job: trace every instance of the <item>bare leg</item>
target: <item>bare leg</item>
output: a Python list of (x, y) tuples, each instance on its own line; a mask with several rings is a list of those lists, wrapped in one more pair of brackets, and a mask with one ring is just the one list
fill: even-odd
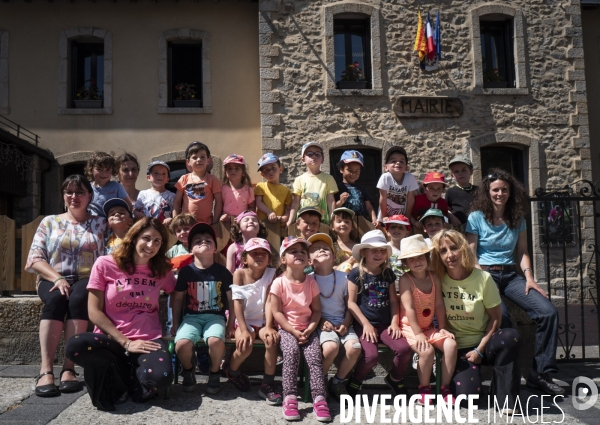
[(209, 354), (211, 361), (211, 366), (210, 373), (218, 373), (220, 369), (221, 364), (225, 351), (225, 345), (224, 341), (219, 338), (215, 337), (210, 337), (207, 344), (209, 348)]
[(433, 346), (430, 345), (429, 348), (424, 351), (418, 351), (419, 357), (418, 366), (417, 370), (419, 379), (419, 386), (426, 386), (430, 385), (430, 381), (432, 370), (433, 362), (435, 358), (435, 352)]
[(259, 329), (259, 338), (264, 341), (265, 347), (264, 372), (265, 374), (270, 375), (275, 375), (276, 371), (278, 351), (278, 343), (273, 340), (273, 338), (266, 338), (264, 334), (264, 328)]
[(330, 368), (333, 363), (339, 352), (339, 347), (337, 343), (333, 341), (327, 341), (322, 344), (323, 358), (323, 374), (326, 375), (329, 371)]
[(454, 370), (456, 365), (457, 355), (457, 345), (455, 340), (451, 338), (446, 338), (443, 340), (437, 342), (433, 344), (435, 347), (443, 352), (442, 363), (442, 373), (441, 386), (449, 386), (453, 376)]
[[(356, 340), (348, 340), (344, 345), (345, 351), (345, 355), (342, 359), (338, 368), (336, 375), (338, 379), (345, 379), (352, 369), (358, 360), (361, 354), (361, 348), (360, 343)], [(356, 343), (357, 348), (353, 347)]]
[[(64, 322), (55, 320), (41, 320), (40, 323), (39, 333), (41, 352), (41, 364), (40, 373), (52, 371), (56, 353), (63, 330)], [(38, 386), (52, 384), (54, 383), (54, 377), (51, 375), (46, 375), (38, 381)]]
[(185, 339), (181, 339), (177, 341), (175, 349), (177, 355), (184, 369), (188, 370), (192, 368), (192, 357), (193, 353), (194, 345), (191, 340)]
[[(240, 351), (237, 346), (236, 349), (232, 355), (229, 365), (230, 370), (235, 372), (240, 368), (242, 364), (252, 352), (252, 346), (246, 346), (244, 350)], [(240, 337), (241, 332), (239, 327), (235, 332), (236, 342)], [(252, 341), (256, 340), (255, 339), (255, 333), (253, 330), (251, 333)]]

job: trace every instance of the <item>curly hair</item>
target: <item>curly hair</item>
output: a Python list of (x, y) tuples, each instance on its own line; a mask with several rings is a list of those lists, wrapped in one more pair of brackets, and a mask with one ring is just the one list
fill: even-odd
[(489, 194), (490, 186), (494, 181), (501, 180), (505, 182), (509, 185), (509, 197), (504, 209), (503, 218), (509, 229), (517, 229), (526, 213), (527, 199), (527, 194), (522, 184), (509, 173), (497, 168), (493, 168), (489, 170), (489, 175), (485, 177), (476, 192), (470, 208), (470, 212), (481, 211), (488, 222), (492, 223), (494, 212), (492, 200)]
[[(238, 223), (234, 222), (231, 226), (230, 233), (232, 241), (239, 243), (243, 241), (243, 236), (240, 228)], [(258, 235), (254, 237), (260, 238), (267, 239), (267, 230), (265, 225), (259, 220), (259, 228)], [(247, 210), (246, 213), (251, 211)]]
[(162, 240), (161, 245), (157, 253), (150, 260), (148, 264), (152, 277), (163, 278), (172, 268), (171, 264), (167, 258), (166, 253), (169, 239), (169, 235), (166, 227), (158, 220), (154, 218), (146, 217), (136, 222), (128, 231), (122, 241), (121, 245), (117, 248), (113, 254), (116, 264), (120, 270), (130, 274), (135, 273), (136, 269), (134, 258), (136, 244), (141, 234), (147, 229), (152, 228), (158, 231)]
[(461, 266), (470, 273), (474, 268), (477, 260), (467, 241), (462, 233), (454, 230), (442, 230), (432, 238), (433, 250), (431, 253), (431, 267), (433, 272), (441, 279), (443, 278), (446, 272), (446, 268), (441, 259), (440, 248), (442, 241), (445, 240), (449, 242), (451, 246), (456, 246), (461, 256)]
[(95, 151), (92, 156), (87, 162), (85, 168), (85, 176), (89, 181), (93, 181), (93, 170), (95, 167), (108, 168), (112, 169), (112, 176), (116, 176), (119, 170), (120, 166), (115, 158), (111, 155), (105, 152)]

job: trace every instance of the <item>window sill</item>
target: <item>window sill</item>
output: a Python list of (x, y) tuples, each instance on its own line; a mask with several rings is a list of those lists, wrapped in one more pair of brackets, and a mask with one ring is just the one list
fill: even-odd
[(383, 89), (327, 89), (327, 96), (383, 96)]
[(58, 108), (58, 114), (61, 115), (109, 115), (113, 113), (112, 108)]
[(476, 94), (485, 95), (528, 95), (529, 92), (528, 88), (486, 88), (480, 87), (476, 90)]
[(213, 112), (211, 107), (195, 108), (179, 108), (157, 107), (157, 113), (162, 114), (209, 114)]

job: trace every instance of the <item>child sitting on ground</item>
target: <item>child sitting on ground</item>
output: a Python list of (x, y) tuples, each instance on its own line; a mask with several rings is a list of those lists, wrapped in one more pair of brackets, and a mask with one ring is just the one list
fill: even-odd
[(453, 225), (460, 225), (460, 220), (451, 213), (448, 208), (448, 203), (442, 197), (446, 184), (444, 175), (437, 172), (428, 172), (425, 177), (423, 183), (424, 189), (424, 193), (416, 196), (411, 218), (411, 222), (418, 230), (422, 229), (422, 225), (419, 221), (427, 210), (432, 208), (441, 210), (444, 216), (448, 218), (449, 222)]
[(380, 211), (379, 209), (378, 221), (382, 223), (384, 217), (400, 214), (410, 217), (413, 208), (415, 193), (419, 188), (418, 184), (415, 178), (411, 173), (407, 173), (408, 157), (404, 148), (397, 146), (392, 146), (387, 152), (385, 158), (385, 173), (382, 174), (377, 184), (380, 193), (379, 202)]
[(292, 194), (289, 188), (279, 182), (279, 177), (283, 170), (279, 158), (271, 153), (267, 153), (258, 160), (258, 170), (262, 176), (266, 181), (257, 184), (254, 190), (259, 221), (268, 219), (271, 223), (279, 222), (284, 226), (289, 221), (292, 201)]
[(105, 216), (103, 206), (109, 199), (118, 198), (122, 199), (127, 203), (129, 212), (132, 208), (132, 202), (124, 188), (119, 182), (110, 179), (118, 174), (119, 166), (114, 157), (108, 153), (96, 151), (88, 161), (85, 167), (85, 175), (90, 182), (93, 190), (93, 198), (88, 207), (92, 215), (99, 216)]
[(170, 172), (170, 168), (167, 163), (160, 161), (152, 161), (147, 168), (147, 180), (152, 184), (150, 189), (140, 191), (134, 206), (134, 213), (137, 219), (142, 218), (145, 216), (155, 218), (161, 221), (164, 225), (168, 227), (172, 219), (173, 208), (175, 197), (174, 193), (166, 189), (165, 185), (169, 182)]
[(390, 239), (388, 243), (392, 248), (392, 254), (390, 258), (390, 266), (393, 270), (397, 280), (396, 283), (396, 290), (399, 291), (398, 281), (403, 274), (405, 270), (399, 257), (401, 253), (400, 248), (402, 240), (410, 234), (411, 227), (408, 219), (403, 215), (396, 215), (384, 218), (384, 223), (386, 232)]
[(275, 388), (275, 375), (278, 350), (279, 334), (275, 329), (269, 301), (269, 293), (275, 274), (276, 269), (269, 266), (270, 262), (271, 250), (269, 243), (263, 238), (251, 238), (245, 245), (242, 254), (244, 267), (235, 271), (233, 276), (232, 297), (237, 320), (237, 326), (235, 334), (236, 342), (236, 348), (226, 372), (228, 379), (241, 391), (248, 391), (250, 387), (249, 377), (240, 372), (239, 368), (252, 351), (253, 343), (256, 337), (263, 341), (266, 349), (264, 363), (265, 370), (259, 394), (270, 405), (279, 405), (282, 401), (282, 396)]
[[(348, 286), (347, 275), (343, 272), (333, 270), (334, 261), (333, 242), (329, 235), (322, 233), (317, 233), (309, 238), (310, 245), (309, 249), (310, 263), (314, 269), (312, 277), (316, 280), (319, 287), (321, 306), (321, 318), (318, 329), (319, 338), (323, 353), (323, 372), (325, 381), (328, 385), (329, 394), (338, 401), (341, 395), (347, 395), (346, 386), (346, 378), (358, 360), (361, 353), (361, 346), (357, 336), (352, 326), (352, 315), (347, 308), (348, 294)], [(343, 344), (345, 353), (338, 367), (336, 375), (328, 381), (328, 373)]]
[(223, 209), (220, 219), (223, 222), (229, 222), (229, 216), (237, 216), (247, 210), (255, 211), (255, 195), (252, 187), (251, 180), (247, 172), (245, 160), (243, 156), (235, 154), (231, 154), (223, 161), (224, 171), (222, 190)]
[(119, 198), (114, 198), (105, 202), (103, 209), (104, 214), (108, 221), (108, 226), (111, 230), (105, 243), (104, 255), (112, 254), (121, 244), (124, 237), (129, 229), (133, 224), (133, 217), (131, 212), (128, 207), (127, 203), (123, 200)]
[(250, 239), (258, 237), (261, 238), (267, 238), (267, 231), (265, 226), (258, 219), (257, 213), (248, 210), (242, 212), (236, 217), (235, 222), (232, 226), (230, 232), (233, 243), (227, 248), (226, 263), (227, 269), (232, 273), (236, 270), (243, 267), (243, 263), (241, 255), (245, 245)]
[(334, 210), (332, 214), (332, 220), (330, 233), (334, 236), (335, 240), (334, 245), (335, 269), (342, 271), (347, 274), (354, 266), (356, 262), (352, 256), (352, 249), (356, 243), (352, 238), (352, 234), (354, 229), (354, 224), (355, 212), (347, 208), (341, 207)]

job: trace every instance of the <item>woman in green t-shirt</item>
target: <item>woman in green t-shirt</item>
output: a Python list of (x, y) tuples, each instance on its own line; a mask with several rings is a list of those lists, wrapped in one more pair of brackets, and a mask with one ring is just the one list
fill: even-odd
[(439, 233), (433, 238), (432, 267), (442, 280), (442, 293), (446, 309), (447, 329), (454, 333), (458, 347), (457, 362), (452, 384), (452, 391), (457, 396), (481, 393), (480, 365), (490, 365), (494, 367), (494, 374), (489, 395), (495, 395), (499, 405), (504, 406), (506, 401), (511, 414), (519, 395), (520, 379), (520, 370), (518, 365), (519, 351), (521, 340), (519, 333), (513, 329), (499, 329), (502, 315), (501, 300), (498, 289), (489, 273), (475, 268), (476, 259), (463, 235), (455, 230), (446, 230)]

